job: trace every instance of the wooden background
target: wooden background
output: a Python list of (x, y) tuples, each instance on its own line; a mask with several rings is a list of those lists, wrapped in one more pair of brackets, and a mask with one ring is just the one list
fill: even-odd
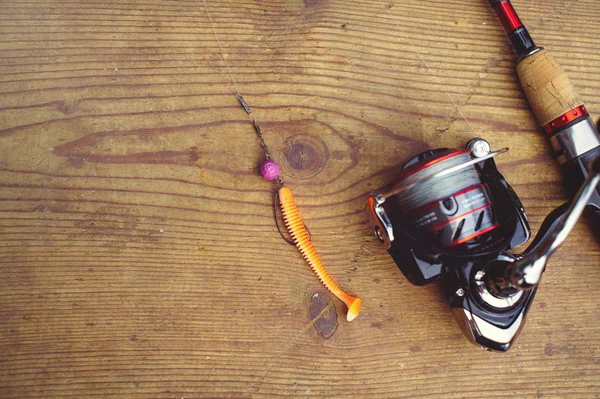
[[(420, 0), (210, 0), (207, 4), (238, 85), (262, 123), (265, 137), (282, 169), (331, 274), (348, 291), (362, 296), (363, 313), (352, 323), (344, 322), (345, 309), (335, 300), (339, 326), (328, 340), (319, 335), (311, 321), (311, 296), (324, 291), (295, 249), (281, 240), (272, 222), (272, 185), (262, 180), (255, 167), (261, 158), (253, 130), (236, 99), (202, 3), (196, 0), (83, 0), (57, 1), (4, 0), (0, 1), (0, 398), (120, 397), (125, 398), (267, 398), (275, 397), (398, 398), (600, 398), (600, 248), (586, 222), (580, 223), (562, 249), (553, 257), (523, 333), (508, 354), (483, 352), (465, 341), (437, 285), (421, 288), (409, 285), (368, 229), (363, 205), (368, 194), (390, 181), (407, 157), (433, 146), (459, 147), (474, 135), (487, 138), (495, 148), (509, 146), (512, 150), (498, 159), (499, 167), (523, 199), (535, 231), (551, 209), (567, 199), (556, 163), (515, 78), (513, 52), (486, 0), (448, 0), (448, 7)], [(551, 50), (569, 73), (593, 114), (600, 113), (600, 26), (596, 1), (514, 0), (515, 5), (537, 41)], [(457, 104), (470, 122), (462, 120)]]

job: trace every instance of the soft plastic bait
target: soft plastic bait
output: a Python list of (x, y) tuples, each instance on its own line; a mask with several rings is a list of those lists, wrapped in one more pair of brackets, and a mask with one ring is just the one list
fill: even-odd
[(346, 294), (333, 280), (327, 272), (311, 241), (310, 236), (302, 220), (290, 189), (286, 187), (282, 187), (279, 191), (279, 199), (283, 217), (286, 226), (296, 246), (312, 269), (327, 289), (343, 302), (345, 303), (348, 309), (347, 320), (351, 321), (357, 317), (360, 311), (362, 303), (361, 299)]

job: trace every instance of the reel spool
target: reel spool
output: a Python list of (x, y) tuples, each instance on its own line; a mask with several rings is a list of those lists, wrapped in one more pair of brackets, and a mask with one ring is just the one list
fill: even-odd
[(528, 240), (530, 232), (525, 213), (520, 201), (498, 171), (493, 158), (508, 149), (492, 152), (488, 143), (480, 139), (473, 139), (467, 144), (467, 148), (458, 150), (440, 149), (427, 151), (414, 157), (403, 166), (403, 172), (391, 189), (368, 199), (367, 209), (371, 225), (379, 239), (388, 250), (407, 279), (415, 285), (425, 285), (439, 278), (442, 271), (441, 255), (474, 257), (517, 246)]
[(508, 351), (522, 327), (548, 258), (565, 239), (593, 195), (600, 180), (600, 159), (596, 160), (586, 181), (571, 204), (566, 204), (549, 213), (532, 245), (522, 254), (514, 255), (506, 251), (530, 240), (530, 230), (525, 211), (517, 195), (499, 172), (493, 158), (506, 150), (491, 152), (489, 144), (481, 139), (472, 139), (463, 150), (442, 149), (427, 151), (409, 160), (403, 167), (403, 172), (391, 188), (368, 199), (367, 210), (372, 228), (406, 278), (415, 285), (425, 285), (441, 278), (448, 299), (459, 324), (469, 340), (485, 349)]
[(430, 242), (434, 247), (450, 250), (472, 241), (483, 243), (488, 241), (486, 236), (500, 226), (495, 214), (490, 192), (486, 184), (482, 181), (474, 164), (441, 177), (436, 176), (441, 172), (457, 167), (472, 160), (470, 148), (457, 151), (442, 150), (431, 159), (419, 160), (422, 155), (405, 165), (406, 171), (395, 186), (397, 192), (390, 200), (396, 203), (404, 223), (412, 234)]

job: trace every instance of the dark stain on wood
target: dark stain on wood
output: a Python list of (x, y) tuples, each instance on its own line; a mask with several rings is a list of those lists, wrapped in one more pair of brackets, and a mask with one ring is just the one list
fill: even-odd
[(192, 163), (198, 161), (200, 158), (198, 154), (198, 149), (196, 146), (192, 146), (190, 150), (190, 159)]
[(133, 153), (124, 155), (84, 154), (77, 154), (70, 156), (70, 160), (73, 166), (80, 167), (86, 162), (108, 164), (153, 164), (176, 165), (191, 166), (199, 157), (197, 152), (189, 151), (158, 151), (154, 152)]
[(289, 137), (286, 141), (287, 148), (285, 158), (288, 164), (294, 171), (298, 172), (304, 178), (312, 177), (316, 175), (324, 169), (329, 158), (329, 151), (326, 144), (320, 138), (309, 135), (302, 134)]
[(310, 169), (314, 164), (318, 162), (317, 154), (314, 148), (309, 145), (305, 145), (301, 143), (295, 143), (287, 150), (287, 158), (289, 163), (294, 169), (301, 170)]
[(552, 343), (547, 343), (544, 349), (544, 352), (546, 356), (552, 356), (554, 351), (554, 349)]
[(79, 168), (83, 167), (84, 163), (85, 163), (86, 159), (84, 154), (70, 154), (68, 157), (69, 163), (74, 167)]
[(62, 102), (62, 104), (57, 108), (64, 114), (72, 114), (76, 111), (77, 107), (77, 103), (75, 102)]
[(337, 328), (337, 313), (332, 301), (331, 300), (328, 295), (321, 292), (317, 292), (312, 296), (311, 301), (310, 315), (313, 322), (313, 325), (318, 334), (322, 336), (325, 340), (331, 338), (334, 334)]

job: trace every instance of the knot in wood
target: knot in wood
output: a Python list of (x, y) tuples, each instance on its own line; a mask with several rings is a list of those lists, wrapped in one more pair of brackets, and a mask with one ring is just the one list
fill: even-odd
[(329, 152), (325, 143), (318, 137), (302, 134), (289, 137), (286, 141), (286, 152), (285, 157), (287, 164), (289, 174), (295, 178), (300, 179), (308, 179), (316, 175), (323, 170), (327, 162), (329, 156)]

